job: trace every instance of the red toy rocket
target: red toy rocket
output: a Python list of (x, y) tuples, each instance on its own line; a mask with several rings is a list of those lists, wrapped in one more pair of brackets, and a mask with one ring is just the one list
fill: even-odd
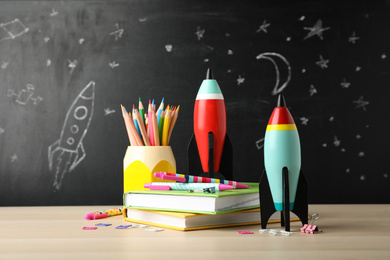
[(208, 69), (206, 76), (201, 85), (196, 98), (194, 110), (194, 134), (189, 145), (188, 150), (189, 172), (194, 175), (200, 173), (206, 177), (217, 178), (232, 178), (232, 147), (229, 139), (226, 133), (226, 110), (224, 98), (217, 82), (213, 77), (211, 69)]

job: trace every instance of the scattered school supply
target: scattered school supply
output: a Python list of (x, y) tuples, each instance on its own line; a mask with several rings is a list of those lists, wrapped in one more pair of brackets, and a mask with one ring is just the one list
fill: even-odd
[(179, 182), (192, 183), (220, 183), (228, 185), (232, 185), (235, 188), (244, 188), (244, 189), (248, 188), (248, 186), (238, 182), (234, 181), (225, 180), (219, 179), (209, 178), (197, 176), (188, 175), (171, 173), (163, 172), (156, 172), (155, 174), (154, 172), (154, 177), (165, 180), (170, 180)]
[(155, 210), (188, 212), (206, 214), (217, 214), (259, 207), (258, 183), (244, 183), (250, 187), (247, 189), (233, 189), (217, 192), (219, 193), (210, 193), (169, 190), (153, 190), (131, 191), (124, 194), (124, 207), (129, 208)]
[(95, 224), (95, 226), (110, 226), (113, 224), (105, 223), (97, 223), (99, 224)]
[(314, 225), (314, 222), (320, 218), (320, 215), (316, 213), (312, 215), (309, 220), (309, 224), (306, 224), (300, 229), (302, 233), (308, 233), (312, 234), (317, 231), (323, 232), (321, 231), (323, 230), (319, 230), (317, 225)]
[(306, 181), (301, 170), (301, 154), (299, 137), (296, 125), (287, 107), (283, 96), (279, 94), (277, 105), (272, 114), (269, 120), (264, 139), (264, 159), (265, 169), (260, 180), (259, 186), (261, 213), (262, 229), (266, 228), (268, 218), (276, 211), (282, 211), (282, 226), (285, 226), (285, 231), (290, 231), (290, 211), (294, 212), (300, 219), (303, 224), (307, 224), (308, 208), (308, 193)]
[(129, 225), (121, 225), (116, 227), (116, 229), (125, 229), (132, 226), (131, 224)]
[(217, 82), (213, 77), (211, 69), (209, 68), (196, 96), (193, 118), (194, 128), (194, 133), (188, 146), (188, 160), (189, 172), (197, 175), (202, 174), (206, 177), (225, 179), (232, 179), (233, 173), (233, 150), (232, 145), (226, 132), (227, 127), (226, 122), (226, 110), (224, 98)]
[(290, 236), (294, 234), (293, 232), (280, 230), (270, 229), (260, 229), (259, 232), (263, 234), (268, 234), (279, 235)]
[(111, 209), (103, 211), (97, 211), (90, 213), (89, 212), (86, 216), (85, 214), (85, 219), (94, 220), (104, 218), (111, 216), (120, 215), (122, 214), (123, 208), (114, 208), (116, 209)]
[(213, 188), (217, 191), (222, 191), (227, 190), (234, 189), (234, 187), (230, 185), (221, 184), (217, 183), (171, 183), (157, 182), (154, 182), (150, 183), (145, 183), (143, 187), (148, 188), (151, 190), (186, 190), (184, 191), (195, 190)]
[(176, 108), (168, 105), (164, 112), (164, 97), (157, 111), (154, 104), (154, 101), (149, 100), (147, 115), (145, 114), (145, 110), (140, 97), (138, 108), (137, 110), (133, 104), (133, 110), (129, 113), (123, 105), (121, 105), (121, 109), (129, 139), (131, 146), (168, 146), (173, 130), (175, 124), (177, 120), (180, 106)]
[(254, 234), (254, 232), (250, 231), (237, 231), (238, 234)]
[(81, 229), (86, 230), (95, 230), (98, 228), (96, 227), (84, 227)]

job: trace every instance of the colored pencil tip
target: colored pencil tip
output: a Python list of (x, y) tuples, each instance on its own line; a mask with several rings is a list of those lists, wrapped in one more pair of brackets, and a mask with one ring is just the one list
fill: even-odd
[(283, 95), (281, 94), (278, 96), (277, 107), (286, 107), (286, 103)]
[(208, 68), (207, 71), (206, 75), (206, 79), (214, 79), (214, 78), (211, 68)]
[(163, 96), (161, 103), (164, 103), (164, 98)]

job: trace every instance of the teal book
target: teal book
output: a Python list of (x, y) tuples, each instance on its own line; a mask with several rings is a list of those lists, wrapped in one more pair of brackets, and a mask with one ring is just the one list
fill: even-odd
[(180, 191), (168, 190), (170, 191), (153, 190), (133, 191), (124, 193), (123, 202), (125, 208), (149, 210), (186, 212), (190, 213), (205, 214), (218, 214), (256, 208), (259, 208), (259, 190), (258, 183), (243, 183), (249, 186), (249, 189), (235, 189), (211, 193)]

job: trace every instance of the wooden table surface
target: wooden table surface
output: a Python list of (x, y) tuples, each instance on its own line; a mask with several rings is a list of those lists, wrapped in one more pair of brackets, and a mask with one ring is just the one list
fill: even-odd
[[(390, 205), (309, 205), (309, 214), (320, 213), (320, 218), (316, 223), (323, 232), (314, 234), (308, 234), (300, 233), (300, 223), (296, 222), (291, 223), (292, 236), (275, 236), (271, 234), (261, 234), (259, 225), (192, 231), (185, 232), (166, 229), (160, 232), (149, 232), (142, 228), (114, 229), (118, 225), (129, 224), (119, 216), (93, 221), (84, 220), (84, 214), (95, 211), (113, 208), (117, 206), (81, 206), (59, 207), (0, 207), (0, 259), (106, 259), (124, 258), (131, 259), (241, 259), (377, 259), (390, 259)], [(100, 227), (96, 230), (81, 230), (85, 226), (93, 226), (97, 223), (112, 223), (110, 227)], [(254, 234), (241, 235), (236, 232), (243, 230), (253, 231)], [(281, 229), (280, 224), (269, 224), (266, 228)]]

